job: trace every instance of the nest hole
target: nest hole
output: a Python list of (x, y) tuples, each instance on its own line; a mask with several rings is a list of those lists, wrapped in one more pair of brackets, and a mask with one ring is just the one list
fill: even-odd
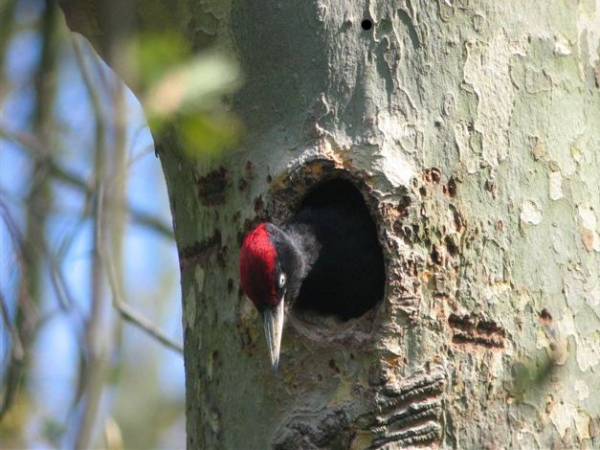
[(321, 247), (319, 254), (301, 288), (294, 307), (295, 311), (308, 311), (321, 315), (333, 315), (344, 321), (362, 316), (377, 305), (383, 299), (385, 287), (385, 267), (382, 247), (378, 239), (377, 228), (361, 193), (353, 183), (345, 179), (334, 179), (319, 183), (306, 194), (292, 219), (315, 224), (315, 230)]
[(369, 19), (363, 19), (361, 23), (361, 28), (366, 31), (367, 31), (371, 29), (373, 25), (372, 21)]

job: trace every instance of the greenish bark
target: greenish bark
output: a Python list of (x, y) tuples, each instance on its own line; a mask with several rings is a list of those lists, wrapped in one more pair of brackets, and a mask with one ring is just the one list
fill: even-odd
[[(176, 128), (155, 138), (168, 184), (181, 265), (184, 314), (188, 448), (224, 448), (392, 448), (422, 444), (453, 448), (498, 447), (596, 447), (600, 445), (600, 194), (598, 187), (600, 168), (600, 11), (593, 1), (524, 4), (520, 2), (410, 2), (219, 2), (175, 2), (161, 24), (183, 30), (198, 49), (209, 43), (237, 55), (245, 74), (245, 85), (232, 103), (248, 129), (247, 139), (235, 152), (194, 163), (184, 158)], [(284, 336), (280, 371), (271, 374), (259, 316), (240, 293), (237, 271), (238, 248), (245, 232), (260, 219), (284, 220), (304, 193), (319, 180), (339, 175), (356, 181), (373, 213), (386, 254), (387, 283), (385, 300), (371, 313), (343, 324), (323, 317), (293, 315)], [(153, 28), (160, 6), (139, 1), (139, 27)]]

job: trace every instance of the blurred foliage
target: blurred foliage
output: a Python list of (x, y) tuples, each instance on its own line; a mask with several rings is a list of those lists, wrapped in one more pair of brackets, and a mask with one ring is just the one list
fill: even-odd
[(181, 34), (171, 33), (155, 35), (150, 33), (133, 37), (129, 45), (129, 52), (133, 55), (137, 54), (137, 65), (132, 69), (136, 71), (136, 77), (138, 85), (136, 90), (148, 91), (174, 68), (186, 64), (192, 54), (190, 45)]
[(238, 119), (223, 106), (223, 99), (241, 86), (241, 76), (238, 66), (234, 60), (214, 51), (194, 55), (183, 36), (172, 32), (158, 35), (148, 33), (142, 34), (133, 39), (129, 49), (132, 60), (137, 60), (136, 75), (127, 77), (135, 84), (149, 124), (155, 135), (159, 135), (168, 124), (175, 124), (188, 158), (196, 159), (211, 156), (234, 147), (239, 141), (243, 129)]
[[(181, 341), (181, 315), (177, 278), (178, 269), (164, 181), (159, 179), (160, 168), (153, 156), (150, 134), (138, 107), (141, 102), (153, 136), (174, 128), (189, 158), (198, 159), (215, 156), (236, 145), (244, 129), (227, 106), (230, 95), (242, 84), (238, 66), (229, 58), (216, 52), (196, 54), (182, 36), (172, 32), (124, 37), (128, 40), (115, 43), (133, 73), (126, 77), (137, 99), (129, 93), (83, 39), (70, 34), (54, 1), (8, 0), (0, 4), (1, 97), (0, 102), (0, 244), (0, 297), (2, 309), (0, 332), (0, 448), (151, 448), (185, 446), (183, 362), (180, 356), (147, 337), (161, 334), (166, 339)], [(138, 326), (123, 326), (122, 317)]]

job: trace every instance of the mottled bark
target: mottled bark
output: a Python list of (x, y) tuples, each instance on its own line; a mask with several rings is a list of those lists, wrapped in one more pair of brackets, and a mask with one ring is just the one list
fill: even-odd
[[(197, 49), (211, 43), (238, 56), (245, 74), (245, 84), (233, 103), (248, 128), (247, 140), (236, 151), (196, 164), (182, 158), (176, 128), (156, 138), (170, 194), (182, 272), (187, 390), (188, 448), (379, 448), (425, 444), (451, 448), (504, 447), (600, 447), (600, 181), (600, 10), (597, 2), (489, 2), (335, 1), (213, 2), (172, 2), (168, 16), (155, 7), (137, 5), (140, 29), (155, 27), (157, 13), (166, 25), (185, 31)], [(280, 371), (271, 374), (259, 315), (241, 295), (237, 270), (238, 247), (246, 230), (260, 219), (283, 221), (308, 189), (318, 181), (337, 176), (356, 181), (375, 217), (386, 256), (387, 280), (385, 300), (365, 316), (345, 323), (314, 316), (293, 316), (284, 336)]]

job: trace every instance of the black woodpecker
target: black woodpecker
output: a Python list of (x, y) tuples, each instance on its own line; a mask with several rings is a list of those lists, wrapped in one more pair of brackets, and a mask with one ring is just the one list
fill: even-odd
[(271, 223), (261, 223), (246, 236), (240, 253), (240, 277), (243, 291), (262, 314), (272, 369), (276, 370), (278, 366), (282, 333), (287, 314), (294, 307), (337, 316), (344, 320), (360, 316), (375, 305), (383, 296), (385, 280), (384, 260), (375, 225), (361, 197), (360, 202), (348, 202), (337, 205), (330, 201), (312, 203), (301, 208), (289, 222), (279, 227)]

